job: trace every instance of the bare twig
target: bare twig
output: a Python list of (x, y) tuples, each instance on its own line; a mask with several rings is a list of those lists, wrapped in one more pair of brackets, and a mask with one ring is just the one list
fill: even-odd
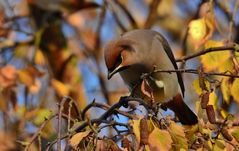
[(190, 59), (203, 55), (207, 53), (219, 51), (228, 51), (226, 50), (239, 51), (233, 46), (222, 46), (220, 47), (214, 47), (203, 50), (188, 56), (183, 57), (175, 60), (177, 61), (175, 62), (184, 62)]
[(64, 107), (65, 102), (68, 101), (73, 100), (71, 98), (67, 97), (63, 97), (63, 99), (61, 101), (59, 106), (58, 107), (58, 130), (57, 131), (58, 135), (57, 140), (57, 150), (60, 151), (61, 151), (61, 132), (62, 118), (62, 111)]
[(160, 4), (161, 0), (153, 0), (150, 5), (150, 9), (148, 10), (150, 10), (148, 14), (148, 16), (145, 22), (144, 28), (150, 28), (153, 24), (155, 20), (156, 20), (158, 16), (156, 15), (158, 14), (157, 11), (158, 5)]
[[(107, 110), (112, 106), (107, 105), (109, 104), (104, 104), (96, 102), (95, 101), (94, 99), (91, 103), (86, 106), (82, 112), (82, 116), (83, 120), (84, 120), (86, 112), (91, 108), (93, 107), (97, 107), (105, 110)], [(123, 115), (131, 119), (135, 119), (137, 118), (133, 115), (129, 113), (122, 111), (118, 109), (114, 110), (119, 114)]]
[(57, 116), (57, 114), (50, 116), (49, 118), (45, 120), (34, 134), (31, 138), (28, 145), (25, 147), (24, 151), (28, 151), (30, 147), (30, 146), (36, 139), (40, 134), (42, 130), (46, 125), (47, 123)]
[[(140, 103), (140, 105), (142, 105), (149, 111), (151, 108), (152, 110), (151, 106), (148, 105), (144, 100), (140, 98), (128, 97), (121, 97), (119, 101), (108, 109), (105, 113), (100, 116), (99, 118), (90, 120), (90, 123), (93, 124), (98, 124), (102, 123), (102, 121), (107, 119), (110, 116), (114, 114), (116, 109), (118, 109), (122, 106), (123, 106), (129, 102), (131, 101), (135, 101)], [(89, 125), (89, 122), (85, 122), (83, 123), (78, 127), (77, 127), (75, 131), (78, 132), (82, 131), (83, 129)]]
[(137, 23), (131, 14), (123, 4), (118, 1), (120, 0), (114, 0), (115, 3), (121, 8), (128, 18), (130, 22), (133, 27), (133, 28), (137, 29), (138, 27)]
[[(113, 15), (116, 22), (122, 31), (125, 32), (127, 31), (127, 28), (125, 27), (124, 26), (117, 14), (114, 8), (112, 7), (114, 6), (111, 6), (112, 14)], [(108, 4), (108, 6), (109, 6), (109, 5)]]
[[(56, 140), (53, 141), (47, 145), (46, 151), (49, 151), (54, 144), (58, 142), (57, 138)], [(66, 134), (62, 136), (61, 136), (60, 140), (62, 140), (68, 137), (70, 135)]]
[(185, 69), (169, 70), (164, 70), (156, 69), (155, 71), (151, 73), (145, 74), (145, 76), (148, 76), (152, 74), (152, 73), (163, 72), (169, 73), (176, 72), (185, 73), (200, 74), (200, 73), (201, 72), (201, 74), (203, 74), (207, 76), (224, 76), (228, 77), (239, 78), (239, 75), (227, 74), (227, 72), (220, 73), (214, 72), (203, 72), (200, 71), (195, 69)]

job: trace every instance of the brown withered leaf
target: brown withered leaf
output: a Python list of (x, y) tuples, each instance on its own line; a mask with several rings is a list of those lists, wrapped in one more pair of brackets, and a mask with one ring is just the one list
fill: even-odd
[(207, 105), (206, 110), (207, 115), (208, 119), (211, 124), (215, 124), (216, 122), (215, 112), (213, 106), (214, 105)]
[(109, 139), (104, 139), (102, 140), (98, 140), (97, 142), (96, 149), (94, 150), (99, 151), (122, 151), (113, 140)]
[(128, 140), (128, 138), (124, 137), (121, 142), (121, 147), (124, 148), (125, 148), (130, 151), (130, 149), (132, 146), (131, 141)]
[(147, 145), (148, 143), (149, 133), (148, 124), (148, 120), (145, 118), (144, 118), (140, 120), (140, 125), (139, 123), (140, 129), (140, 145)]
[(0, 6), (0, 37), (7, 37), (9, 30), (8, 28), (4, 28), (5, 20), (5, 13), (4, 6), (1, 6), (1, 3)]
[(147, 80), (148, 79), (143, 79), (142, 83), (141, 84), (141, 91), (144, 95), (148, 97), (152, 100), (154, 101), (152, 88), (150, 86)]
[(233, 140), (232, 136), (231, 136), (226, 128), (223, 128), (221, 131), (222, 136), (229, 141), (232, 141)]
[(206, 109), (207, 105), (208, 105), (210, 92), (206, 92), (202, 94), (201, 97), (201, 107), (202, 109)]

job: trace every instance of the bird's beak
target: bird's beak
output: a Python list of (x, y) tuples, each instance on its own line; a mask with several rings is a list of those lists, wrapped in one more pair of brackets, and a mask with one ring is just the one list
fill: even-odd
[(108, 74), (108, 80), (112, 78), (114, 74), (117, 74), (115, 73), (119, 72), (119, 70), (124, 66), (120, 65), (119, 66), (115, 68), (115, 69), (111, 71), (109, 69)]

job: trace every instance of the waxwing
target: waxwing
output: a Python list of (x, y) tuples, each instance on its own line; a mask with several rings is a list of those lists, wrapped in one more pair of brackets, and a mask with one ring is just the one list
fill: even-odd
[(157, 32), (152, 30), (142, 29), (137, 29), (125, 33), (119, 38), (108, 43), (105, 49), (104, 54), (106, 65), (108, 69), (108, 79), (110, 79), (114, 74), (119, 73), (122, 78), (128, 87), (130, 91), (134, 90), (133, 96), (139, 97), (147, 101), (152, 99), (156, 102), (158, 102), (170, 109), (174, 111), (175, 115), (178, 117), (180, 122), (185, 125), (195, 125), (198, 121), (197, 117), (191, 110), (183, 101), (184, 91), (184, 86), (182, 78), (181, 73), (177, 72), (173, 72), (169, 73), (165, 72), (157, 72), (152, 74), (147, 80), (152, 92), (152, 98), (150, 98), (142, 92), (140, 86), (135, 87), (142, 79), (142, 74), (151, 72), (155, 69), (166, 70), (173, 70), (178, 69), (176, 62), (170, 47), (167, 41), (161, 34)]

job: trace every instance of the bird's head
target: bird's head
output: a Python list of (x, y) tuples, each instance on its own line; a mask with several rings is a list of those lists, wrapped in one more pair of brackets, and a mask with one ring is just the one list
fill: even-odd
[(106, 65), (108, 69), (108, 79), (109, 79), (115, 74), (118, 72), (120, 72), (127, 69), (132, 65), (134, 64), (136, 59), (133, 59), (135, 55), (134, 56), (135, 52), (134, 45), (136, 42), (132, 40), (128, 39), (121, 38), (118, 40), (109, 42), (105, 49), (104, 53), (105, 61)]

